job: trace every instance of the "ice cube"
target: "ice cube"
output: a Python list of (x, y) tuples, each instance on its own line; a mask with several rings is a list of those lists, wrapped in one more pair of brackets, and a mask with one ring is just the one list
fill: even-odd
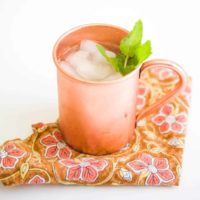
[(81, 50), (79, 50), (75, 52), (68, 56), (66, 60), (74, 67), (76, 68), (76, 67), (80, 65), (82, 61), (86, 60), (90, 61), (88, 60), (91, 60), (91, 56), (89, 52)]
[(73, 76), (81, 78), (80, 77), (79, 75), (74, 68), (66, 61), (61, 61), (60, 64), (61, 68), (68, 74)]
[(99, 62), (91, 52), (88, 52), (83, 50), (79, 50), (71, 54), (67, 59), (67, 60), (75, 69), (78, 74), (82, 77), (86, 79), (93, 80), (101, 80), (113, 73), (113, 71), (112, 66), (105, 62)]
[[(107, 59), (106, 61), (105, 57), (103, 57), (101, 53), (98, 51), (94, 53), (94, 59), (99, 60), (97, 61), (107, 63)], [(110, 51), (106, 50), (107, 55), (111, 57), (115, 57), (116, 56), (115, 53)]]
[(96, 42), (89, 40), (82, 40), (80, 44), (80, 50), (86, 51), (91, 53), (95, 53), (99, 51), (98, 50), (96, 46), (98, 44)]
[(114, 72), (113, 71), (112, 67), (108, 64), (99, 62), (96, 62), (88, 60), (81, 60), (80, 58), (80, 65), (76, 67), (76, 69), (79, 75), (84, 78), (86, 79), (93, 80), (101, 80), (105, 78)]
[[(82, 40), (80, 44), (80, 50), (86, 51), (89, 52), (94, 55), (94, 59), (97, 59), (98, 61), (107, 62), (105, 58), (103, 57), (99, 51), (96, 46), (98, 43), (95, 42), (90, 40)], [(110, 51), (106, 50), (107, 55), (111, 57), (115, 57), (116, 56), (115, 53)]]
[[(80, 50), (77, 51), (73, 53), (66, 58), (66, 60), (74, 69), (77, 74), (81, 77), (88, 80), (94, 80), (98, 81), (102, 80), (111, 75), (116, 73), (111, 64), (107, 62), (107, 61), (100, 53), (96, 47), (97, 43), (93, 41), (87, 40), (82, 40), (80, 44)], [(112, 52), (107, 50), (106, 52), (110, 57), (114, 57), (116, 55)]]

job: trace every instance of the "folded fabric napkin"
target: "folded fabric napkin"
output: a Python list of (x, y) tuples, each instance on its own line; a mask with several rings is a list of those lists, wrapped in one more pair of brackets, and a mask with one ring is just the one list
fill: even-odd
[[(182, 157), (184, 145), (189, 104), (190, 100), (190, 78), (188, 78), (188, 84), (182, 93), (175, 97), (169, 102), (153, 112), (147, 117), (138, 121), (132, 142), (128, 144), (118, 152), (113, 154), (102, 156), (93, 156), (77, 152), (67, 145), (63, 138), (62, 134), (59, 130), (59, 124), (55, 123), (39, 123), (32, 125), (34, 133), (24, 140), (18, 139), (7, 141), (0, 147), (0, 182), (7, 186), (23, 184), (57, 184), (106, 185), (165, 185), (170, 186), (179, 184), (180, 172), (182, 164)], [(172, 71), (168, 69), (162, 69), (154, 69), (144, 72), (140, 80), (139, 92), (137, 102), (137, 112), (153, 103), (174, 88), (179, 80), (177, 75)]]

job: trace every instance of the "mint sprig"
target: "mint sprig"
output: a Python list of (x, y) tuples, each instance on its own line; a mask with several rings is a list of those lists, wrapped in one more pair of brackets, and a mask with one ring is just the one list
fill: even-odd
[(148, 39), (145, 43), (142, 44), (143, 26), (142, 21), (138, 20), (134, 26), (132, 31), (125, 37), (120, 41), (119, 50), (120, 48), (120, 53), (115, 56), (116, 57), (111, 57), (106, 54), (106, 50), (102, 45), (98, 44), (97, 47), (98, 50), (113, 67), (115, 71), (121, 73), (122, 75), (126, 75), (138, 67), (137, 66), (144, 62), (151, 54), (152, 52), (151, 43)]

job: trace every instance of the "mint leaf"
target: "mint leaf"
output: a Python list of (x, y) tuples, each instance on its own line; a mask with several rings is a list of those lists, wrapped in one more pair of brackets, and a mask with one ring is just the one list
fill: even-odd
[(138, 65), (138, 61), (135, 55), (133, 57), (129, 58), (127, 65), (129, 66), (132, 65), (136, 67)]
[(138, 65), (140, 64), (149, 57), (152, 53), (151, 43), (149, 40), (147, 41), (143, 44), (140, 45), (136, 48), (135, 53), (133, 57), (129, 59), (127, 65), (139, 66)]
[(129, 73), (135, 69), (139, 65), (151, 55), (152, 51), (151, 43), (148, 39), (144, 44), (141, 43), (142, 39), (143, 28), (142, 21), (138, 20), (135, 25), (132, 31), (125, 37), (120, 41), (120, 45), (119, 48), (121, 52), (114, 57), (114, 58), (107, 55), (106, 53), (106, 49), (101, 45), (97, 45), (97, 48), (99, 51), (114, 68), (116, 72), (120, 72), (123, 76)]
[(98, 44), (96, 46), (99, 51), (103, 57), (105, 57), (106, 60), (114, 67), (115, 71), (117, 71), (118, 73), (119, 70), (117, 62), (118, 62), (116, 58), (114, 57), (110, 57), (106, 54), (106, 50), (102, 45)]
[(120, 51), (125, 55), (131, 57), (134, 55), (136, 47), (141, 43), (143, 30), (143, 25), (141, 20), (138, 20), (135, 25), (133, 29), (126, 37), (121, 40), (120, 45)]
[(121, 74), (124, 74), (123, 69), (124, 71), (124, 64), (125, 56), (123, 54), (119, 53), (116, 57), (116, 59), (118, 70)]
[(152, 50), (151, 43), (148, 39), (144, 44), (138, 46), (138, 47), (135, 52), (135, 57), (137, 61), (136, 65), (137, 64), (138, 65), (140, 64), (145, 60), (152, 54)]
[(123, 75), (125, 75), (129, 73), (135, 69), (137, 67), (131, 63), (128, 62), (128, 64), (124, 69), (124, 61), (126, 57), (127, 56), (122, 55), (124, 54), (119, 53), (116, 57), (117, 63), (118, 69), (119, 67), (119, 72)]
[(125, 75), (129, 74), (129, 73), (137, 68), (137, 66), (133, 65), (127, 65), (126, 68), (123, 69), (123, 75)]

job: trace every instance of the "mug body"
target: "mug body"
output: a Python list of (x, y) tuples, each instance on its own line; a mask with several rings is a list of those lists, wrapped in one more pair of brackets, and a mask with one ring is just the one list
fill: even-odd
[(71, 30), (62, 35), (55, 44), (53, 52), (54, 61), (57, 68), (58, 99), (59, 109), (59, 117), (58, 121), (60, 129), (69, 145), (73, 148), (81, 152), (94, 155), (102, 155), (116, 152), (126, 145), (131, 140), (133, 136), (135, 126), (136, 106), (136, 101), (138, 88), (139, 72), (139, 68), (138, 68), (129, 74), (119, 79), (107, 81), (94, 81), (86, 80), (74, 77), (64, 71), (59, 64), (59, 62), (66, 54), (72, 48), (79, 45), (81, 40), (87, 39), (96, 41), (103, 44), (113, 44), (113, 48), (119, 45), (120, 41), (128, 32), (122, 28), (110, 25), (100, 24), (92, 24), (78, 27)]

